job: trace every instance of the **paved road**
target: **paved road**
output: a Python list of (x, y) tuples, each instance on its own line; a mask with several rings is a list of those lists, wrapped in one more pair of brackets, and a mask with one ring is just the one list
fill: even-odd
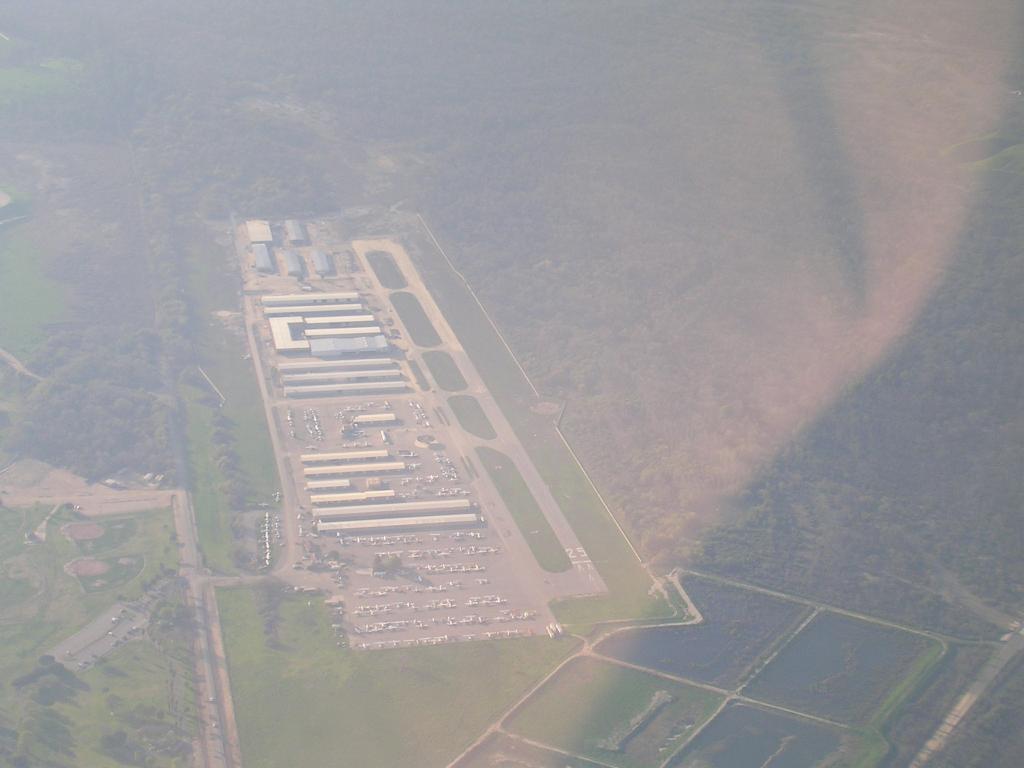
[(186, 580), (188, 601), (196, 624), (193, 643), (194, 673), (199, 734), (199, 762), (202, 768), (239, 768), (241, 760), (237, 749), (237, 728), (229, 689), (224, 682), (226, 674), (223, 670), (223, 662), (217, 654), (220, 632), (219, 621), (214, 621), (216, 607), (209, 575), (202, 567), (194, 512), (187, 492), (179, 491), (172, 497), (172, 506), (179, 547), (179, 574)]
[(55, 659), (73, 671), (81, 670), (89, 667), (127, 640), (140, 636), (148, 624), (150, 604), (147, 600), (137, 603), (117, 603), (101, 613), (73, 635), (64, 640), (49, 652)]
[[(605, 593), (607, 589), (597, 571), (590, 562), (575, 532), (569, 524), (556, 500), (481, 377), (473, 362), (437, 305), (404, 247), (391, 239), (353, 240), (352, 248), (365, 263), (367, 253), (378, 249), (390, 253), (406, 278), (407, 289), (416, 295), (443, 343), (443, 349), (452, 357), (468, 384), (466, 392), (476, 398), (497, 433), (497, 439), (488, 441), (478, 440), (456, 428), (451, 431), (464, 455), (475, 459), (475, 446), (484, 445), (501, 451), (512, 460), (552, 528), (563, 549), (579, 553), (573, 559), (574, 567), (562, 573), (543, 573), (544, 591), (549, 599), (570, 596)], [(485, 470), (481, 469), (480, 476), (486, 486), (493, 487)], [(445, 406), (443, 393), (435, 397), (436, 405)], [(366, 274), (376, 282), (375, 273), (366, 263)], [(381, 286), (377, 292), (385, 297), (389, 292)], [(403, 324), (406, 339), (412, 338)], [(402, 325), (401, 317), (396, 313), (396, 320)]]

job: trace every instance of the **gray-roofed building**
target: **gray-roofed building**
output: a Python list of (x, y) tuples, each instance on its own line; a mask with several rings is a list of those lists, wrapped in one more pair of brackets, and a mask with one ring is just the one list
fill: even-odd
[(290, 276), (299, 278), (303, 276), (305, 272), (304, 263), (299, 254), (291, 250), (285, 250), (281, 252), (286, 272)]
[(269, 247), (264, 243), (255, 243), (252, 247), (255, 268), (260, 272), (267, 273), (276, 272)]
[(285, 232), (285, 237), (288, 242), (292, 244), (305, 244), (308, 240), (305, 228), (302, 223), (296, 220), (286, 220), (284, 224)]
[(329, 255), (316, 249), (312, 254), (314, 269), (318, 275), (324, 276), (334, 274), (335, 272), (333, 261)]
[(326, 358), (356, 356), (366, 354), (378, 354), (389, 349), (388, 341), (382, 334), (377, 335), (347, 338), (334, 337), (330, 338), (315, 338), (309, 340), (310, 354), (320, 358)]

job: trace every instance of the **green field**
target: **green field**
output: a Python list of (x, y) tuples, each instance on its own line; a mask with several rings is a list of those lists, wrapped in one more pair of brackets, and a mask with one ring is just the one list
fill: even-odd
[(390, 294), (391, 301), (402, 322), (414, 343), (420, 347), (435, 347), (441, 344), (441, 339), (416, 296), (406, 292), (395, 292)]
[(400, 269), (391, 254), (381, 251), (367, 252), (367, 259), (382, 286), (391, 290), (399, 290), (407, 287), (407, 283)]
[(459, 423), (464, 430), (482, 439), (492, 440), (497, 436), (493, 426), (475, 397), (468, 395), (454, 395), (448, 398), (448, 404), (455, 415)]
[(716, 694), (657, 676), (586, 657), (580, 657), (572, 661), (541, 687), (525, 705), (510, 716), (506, 726), (511, 732), (570, 753), (624, 768), (646, 768), (659, 764), (714, 712), (721, 699)]
[(567, 571), (571, 566), (569, 558), (512, 459), (502, 453), (486, 447), (481, 447), (476, 450), (479, 459), (494, 483), (539, 565), (545, 570), (551, 572)]
[(418, 363), (414, 360), (409, 360), (408, 363), (417, 385), (421, 391), (430, 391), (431, 387), (422, 370)]
[(437, 385), (448, 392), (458, 392), (466, 389), (468, 385), (457, 365), (448, 353), (441, 351), (428, 351), (423, 354), (423, 358), (427, 365)]
[[(162, 576), (174, 575), (177, 563), (177, 548), (173, 541), (173, 521), (168, 510), (104, 519), (100, 524), (113, 527), (130, 520), (134, 523), (108, 538), (105, 557), (129, 557), (145, 565), (120, 583), (84, 590), (78, 580), (64, 572), (64, 564), (88, 553), (87, 542), (75, 543), (64, 536), (61, 527), (80, 518), (63, 509), (49, 522), (45, 541), (27, 544), (24, 534), (34, 530), (51, 509), (43, 506), (15, 510), (0, 508), (0, 633), (0, 679), (20, 684), (0, 686), (0, 723), (18, 734), (15, 748), (29, 759), (26, 764), (112, 766), (118, 763), (102, 753), (101, 737), (121, 731), (135, 738), (147, 713), (170, 712), (172, 696), (178, 720), (173, 726), (179, 741), (195, 728), (191, 720), (190, 663), (184, 660), (184, 645), (161, 641), (160, 651), (149, 645), (149, 639), (127, 644), (106, 661), (80, 675), (39, 668), (38, 658), (116, 601), (141, 597), (145, 585)], [(185, 765), (164, 751), (153, 752), (152, 766)], [(159, 729), (165, 736), (173, 718), (164, 717), (158, 729), (151, 723), (145, 738), (155, 739)], [(160, 750), (172, 748), (166, 739)], [(132, 535), (120, 536), (127, 529)]]
[(589, 626), (606, 620), (641, 619), (672, 616), (672, 609), (662, 597), (649, 595), (651, 580), (588, 479), (555, 428), (551, 419), (530, 410), (538, 401), (524, 375), (463, 282), (435, 248), (428, 248), (418, 253), (419, 266), (433, 297), (532, 459), (609, 590), (606, 596), (561, 601), (554, 604), (553, 609), (561, 622), (584, 630)]
[(444, 766), (470, 744), (505, 709), (576, 646), (572, 640), (551, 641), (546, 637), (381, 651), (356, 651), (339, 648), (331, 624), (332, 619), (321, 599), (310, 599), (274, 587), (219, 589), (218, 599), (245, 765), (255, 768), (291, 765), (300, 754), (302, 764), (373, 766), (379, 768), (414, 766)]
[(144, 639), (120, 647), (102, 663), (80, 674), (80, 679), (87, 688), (54, 709), (70, 721), (74, 743), (75, 765), (95, 767), (133, 765), (185, 767), (191, 765), (191, 742), (196, 730), (194, 707), (195, 696), (191, 681), (191, 662), (183, 645), (171, 647)]
[[(236, 279), (227, 255), (217, 249), (211, 255), (206, 244), (191, 244), (188, 250), (190, 296), (197, 316), (197, 352), (204, 371), (224, 396), (224, 404), (196, 371), (178, 389), (186, 420), (190, 489), (192, 493), (201, 548), (208, 566), (224, 573), (234, 573), (238, 562), (252, 554), (235, 542), (232, 530), (234, 513), (247, 503), (268, 502), (280, 486), (265, 414), (253, 364), (246, 358), (248, 350), (238, 306)], [(244, 498), (233, 501), (228, 491), (231, 475)], [(218, 451), (234, 456), (232, 468), (217, 460)], [(234, 312), (227, 317), (215, 313)]]
[(584, 759), (571, 757), (561, 753), (535, 746), (503, 733), (494, 733), (456, 763), (454, 768), (600, 768), (599, 764)]
[(859, 724), (880, 723), (906, 696), (928, 668), (941, 658), (942, 649), (939, 643), (922, 636), (824, 611), (811, 621), (751, 682), (744, 691), (747, 695), (834, 720)]
[(235, 545), (231, 529), (232, 513), (230, 502), (223, 489), (225, 481), (222, 473), (213, 458), (213, 410), (203, 404), (203, 393), (192, 386), (182, 385), (179, 390), (186, 418), (187, 456), (189, 471), (189, 483), (195, 515), (199, 546), (206, 566), (219, 572), (230, 574), (236, 573), (235, 556)]
[(46, 274), (46, 261), (24, 234), (0, 230), (0, 347), (23, 359), (46, 337), (45, 326), (50, 323), (58, 322), (65, 317), (67, 296), (65, 289)]
[(0, 67), (0, 107), (11, 105), (26, 99), (59, 95), (71, 86), (71, 75), (77, 69), (66, 64), (72, 60), (50, 60), (35, 66), (11, 67)]

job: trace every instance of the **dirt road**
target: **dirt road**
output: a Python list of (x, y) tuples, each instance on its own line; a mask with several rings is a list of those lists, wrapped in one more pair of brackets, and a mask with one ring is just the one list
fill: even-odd
[(43, 381), (43, 378), (30, 370), (16, 357), (12, 353), (0, 348), (0, 360), (2, 360), (12, 367), (16, 371), (21, 374), (39, 381)]

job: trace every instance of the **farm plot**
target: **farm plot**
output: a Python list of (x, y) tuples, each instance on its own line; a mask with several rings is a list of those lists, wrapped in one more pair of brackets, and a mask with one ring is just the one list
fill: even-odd
[(740, 704), (727, 707), (689, 744), (669, 764), (669, 768), (758, 768), (769, 765), (773, 768), (811, 768), (822, 764), (823, 760), (843, 747), (854, 738), (840, 729), (811, 721)]
[(844, 722), (866, 723), (888, 698), (895, 696), (942, 654), (939, 644), (919, 635), (831, 613), (822, 613), (803, 629), (751, 683), (744, 693), (750, 696)]
[(684, 586), (705, 617), (704, 623), (692, 626), (672, 626), (632, 629), (614, 634), (597, 646), (597, 652), (626, 662), (730, 689), (738, 686), (752, 664), (805, 615), (806, 608), (798, 604), (746, 590), (691, 577)]
[(599, 764), (538, 747), (501, 733), (494, 733), (456, 763), (453, 768), (600, 768)]
[(624, 768), (638, 768), (660, 764), (696, 728), (710, 716), (721, 700), (715, 694), (651, 674), (582, 656), (568, 664), (508, 719), (509, 730), (525, 737), (577, 755)]
[(438, 386), (447, 391), (454, 392), (465, 390), (467, 383), (457, 365), (448, 353), (440, 351), (431, 351), (423, 353), (423, 358)]
[(441, 339), (418, 299), (415, 295), (405, 292), (390, 293), (390, 300), (414, 343), (421, 347), (435, 347), (441, 345)]

